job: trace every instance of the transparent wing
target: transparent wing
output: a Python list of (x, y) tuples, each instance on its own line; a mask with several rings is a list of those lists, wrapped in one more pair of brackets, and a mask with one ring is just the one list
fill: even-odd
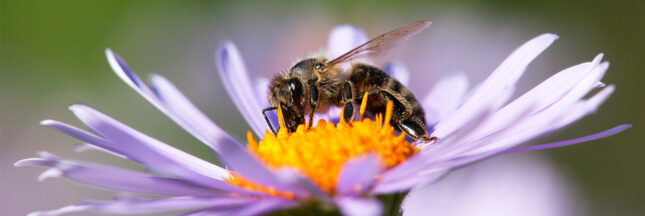
[(356, 57), (360, 56), (375, 57), (385, 53), (386, 51), (396, 47), (410, 37), (417, 34), (430, 25), (432, 23), (429, 21), (418, 21), (407, 25), (391, 31), (372, 39), (365, 43), (338, 57), (329, 62), (329, 66), (348, 61)]

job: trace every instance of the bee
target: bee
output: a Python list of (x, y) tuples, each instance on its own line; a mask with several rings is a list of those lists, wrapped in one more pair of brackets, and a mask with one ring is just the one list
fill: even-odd
[(332, 106), (342, 107), (343, 111), (341, 118), (350, 123), (354, 116), (354, 104), (360, 104), (365, 93), (369, 93), (366, 110), (372, 114), (384, 113), (386, 105), (389, 101), (393, 101), (393, 109), (390, 124), (414, 139), (426, 142), (435, 141), (437, 137), (428, 137), (426, 128), (423, 108), (413, 94), (398, 81), (379, 68), (366, 63), (352, 63), (344, 74), (339, 63), (347, 62), (357, 57), (375, 57), (397, 46), (412, 36), (420, 32), (432, 23), (428, 21), (418, 21), (391, 31), (372, 39), (367, 42), (332, 60), (328, 60), (323, 56), (317, 56), (299, 61), (288, 70), (274, 76), (270, 82), (268, 94), (269, 102), (271, 106), (262, 110), (263, 115), (272, 133), (276, 134), (265, 112), (281, 109), (284, 121), (284, 125), (289, 132), (294, 132), (298, 126), (305, 123), (305, 115), (308, 117), (307, 129), (312, 127), (314, 113), (324, 113)]

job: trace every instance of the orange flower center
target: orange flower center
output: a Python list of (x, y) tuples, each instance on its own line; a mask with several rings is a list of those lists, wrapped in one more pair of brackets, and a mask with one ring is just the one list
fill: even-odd
[[(320, 120), (314, 128), (307, 130), (304, 125), (299, 125), (295, 133), (288, 133), (286, 129), (279, 130), (278, 135), (275, 136), (267, 131), (263, 139), (258, 143), (252, 137), (251, 132), (247, 133), (248, 144), (246, 149), (271, 169), (288, 167), (297, 169), (324, 192), (331, 195), (335, 194), (335, 186), (344, 164), (353, 157), (368, 153), (374, 153), (380, 157), (381, 165), (386, 169), (391, 168), (404, 161), (419, 150), (405, 140), (404, 133), (398, 136), (394, 135), (394, 128), (389, 125), (392, 109), (392, 103), (388, 103), (384, 119), (381, 115), (376, 115), (375, 121), (368, 119), (360, 120), (365, 108), (367, 95), (365, 95), (360, 111), (359, 120), (351, 123), (341, 122), (336, 126), (332, 123)], [(250, 190), (258, 191), (289, 198), (293, 198), (292, 194), (275, 190), (246, 180), (238, 174), (231, 172), (231, 176), (227, 181), (231, 184), (243, 187)], [(282, 121), (282, 114), (278, 108), (278, 116)]]

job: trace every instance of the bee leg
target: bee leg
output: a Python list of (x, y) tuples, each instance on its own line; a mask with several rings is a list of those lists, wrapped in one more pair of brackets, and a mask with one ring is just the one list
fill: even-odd
[(400, 130), (404, 132), (409, 136), (416, 140), (420, 140), (424, 142), (429, 142), (438, 140), (438, 137), (428, 137), (426, 128), (424, 123), (416, 116), (412, 115), (412, 107), (401, 95), (387, 90), (379, 89), (373, 89), (367, 94), (369, 95), (379, 93), (388, 101), (393, 101), (393, 109), (392, 114), (394, 118), (393, 119), (396, 123)]
[(277, 107), (269, 107), (262, 110), (262, 113), (266, 122), (270, 129), (271, 133), (274, 133), (272, 134), (277, 135), (268, 118), (266, 114), (267, 111), (271, 111), (276, 110), (279, 108)]
[(407, 101), (406, 99), (399, 94), (388, 90), (382, 89), (373, 89), (367, 93), (370, 96), (377, 93), (381, 94), (385, 100), (389, 101), (393, 101), (393, 108), (392, 113), (395, 119), (406, 119), (411, 118), (412, 114), (411, 110), (413, 110), (411, 105)]
[(436, 137), (429, 137), (426, 135), (427, 133), (424, 125), (419, 118), (415, 116), (411, 116), (410, 118), (404, 119), (398, 121), (397, 124), (400, 130), (404, 132), (411, 137), (416, 140), (420, 140), (424, 142), (429, 142), (436, 141), (439, 139)]
[(309, 85), (311, 86), (310, 95), (310, 109), (308, 119), (308, 124), (307, 129), (311, 129), (313, 124), (313, 117), (318, 101), (319, 94), (317, 86), (315, 84), (313, 85)]
[(353, 97), (353, 90), (351, 81), (347, 81), (343, 84), (342, 91), (342, 103), (344, 103), (343, 110), (343, 116), (340, 118), (343, 118), (344, 122), (349, 123), (351, 126), (351, 120), (352, 120), (354, 116)]

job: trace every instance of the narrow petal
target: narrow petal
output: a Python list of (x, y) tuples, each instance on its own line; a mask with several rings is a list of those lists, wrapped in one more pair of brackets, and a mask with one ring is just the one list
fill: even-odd
[(479, 115), (490, 105), (495, 97), (508, 88), (512, 88), (524, 72), (530, 62), (546, 49), (558, 37), (553, 34), (543, 34), (525, 43), (511, 54), (483, 83), (464, 103), (458, 110), (444, 120), (440, 122), (435, 126), (435, 130), (431, 135), (441, 138), (445, 137), (461, 127), (465, 123)]
[(279, 176), (272, 172), (242, 147), (238, 145), (228, 145), (222, 147), (222, 160), (228, 167), (233, 169), (237, 173), (247, 179), (267, 187), (272, 187), (277, 190), (289, 192), (293, 193), (297, 196), (306, 196), (305, 191), (301, 188), (296, 186), (295, 182), (289, 182), (288, 179), (283, 178), (279, 178)]
[(188, 100), (175, 86), (162, 76), (153, 73), (150, 77), (150, 84), (153, 91), (164, 107), (179, 117), (176, 122), (193, 134), (199, 134), (198, 139), (212, 147), (216, 151), (218, 151), (218, 146), (226, 144), (239, 144), (234, 139), (215, 124), (203, 113)]
[(402, 191), (406, 191), (410, 190), (418, 185), (422, 183), (429, 182), (438, 179), (447, 173), (449, 169), (447, 169), (442, 172), (436, 171), (431, 173), (429, 172), (421, 174), (417, 173), (412, 174), (407, 176), (402, 176), (398, 178), (392, 178), (385, 181), (380, 181), (370, 190), (369, 194), (385, 194), (398, 193)]
[(87, 202), (73, 207), (69, 206), (57, 210), (34, 213), (32, 215), (59, 215), (54, 213), (61, 212), (61, 209), (72, 208), (77, 211), (81, 211), (90, 210), (101, 213), (125, 215), (153, 214), (157, 214), (176, 211), (183, 211), (204, 208), (228, 208), (245, 205), (254, 201), (255, 200), (245, 198), (226, 196), (228, 197), (210, 197), (206, 198), (192, 197), (177, 197), (161, 199), (137, 201), (120, 201), (98, 202)]
[(376, 200), (350, 197), (343, 196), (334, 199), (334, 203), (338, 206), (340, 210), (343, 215), (356, 215), (371, 216), (382, 215), (383, 207), (381, 203)]
[[(148, 101), (187, 131), (210, 147), (217, 151), (217, 144), (221, 141), (229, 141), (233, 139), (225, 133), (217, 125), (212, 122), (180, 93), (174, 86), (168, 84), (164, 85), (172, 88), (168, 89), (156, 87), (157, 94), (143, 83), (139, 77), (132, 71), (128, 67), (124, 60), (109, 49), (106, 49), (106, 54), (109, 63), (115, 73), (128, 85)], [(177, 107), (190, 108), (186, 110), (180, 110), (172, 109)], [(166, 96), (165, 93), (171, 93), (172, 96)], [(168, 106), (174, 104), (173, 108)]]
[(410, 74), (408, 69), (404, 63), (395, 61), (389, 63), (383, 68), (387, 73), (398, 81), (405, 86), (408, 86), (410, 77)]
[(422, 104), (425, 110), (426, 116), (427, 125), (434, 125), (453, 113), (463, 102), (468, 91), (468, 79), (466, 75), (462, 73), (456, 73), (441, 78), (433, 87), (423, 100)]
[(379, 158), (373, 154), (368, 154), (370, 155), (360, 156), (345, 163), (345, 164), (341, 170), (335, 187), (337, 192), (344, 195), (353, 195), (358, 194), (367, 189), (375, 179), (377, 175), (384, 169), (381, 167)]
[[(257, 94), (259, 98), (258, 102), (262, 108), (270, 107), (268, 96), (268, 93), (269, 79), (263, 78), (265, 77), (261, 77), (257, 79), (256, 78), (255, 86)], [(278, 120), (277, 113), (273, 112), (266, 112), (268, 119), (269, 117), (269, 122), (276, 128), (279, 124)], [(268, 128), (264, 129), (267, 130)], [(266, 123), (263, 124), (266, 125)]]
[(366, 33), (361, 29), (352, 25), (346, 24), (344, 25), (339, 25), (333, 28), (330, 33), (328, 39), (328, 44), (329, 58), (333, 59), (368, 41), (368, 37)]
[(262, 137), (265, 131), (268, 127), (265, 122), (262, 115), (262, 110), (267, 107), (260, 106), (260, 100), (265, 98), (264, 97), (256, 94), (255, 86), (251, 84), (248, 73), (241, 56), (239, 52), (232, 42), (228, 42), (221, 43), (218, 49), (216, 60), (218, 71), (225, 89), (242, 115), (249, 124), (256, 135)]
[(613, 91), (612, 85), (610, 85), (587, 100), (581, 101), (568, 107), (555, 106), (534, 115), (529, 116), (509, 127), (493, 135), (479, 141), (487, 145), (475, 144), (481, 147), (472, 149), (462, 153), (460, 157), (450, 159), (450, 163), (446, 163), (446, 167), (456, 167), (471, 163), (491, 156), (508, 149), (526, 142), (532, 139), (565, 126), (595, 111)]
[(205, 188), (197, 186), (181, 180), (177, 179), (154, 176), (148, 174), (117, 168), (88, 163), (69, 161), (63, 160), (47, 153), (40, 153), (40, 158), (35, 158), (25, 159), (17, 162), (13, 165), (17, 167), (26, 166), (43, 166), (53, 168), (45, 172), (50, 173), (42, 176), (42, 178), (64, 176), (74, 181), (113, 190), (162, 195), (184, 196), (188, 195), (195, 196), (221, 196), (221, 193)]
[(29, 213), (27, 216), (55, 216), (64, 214), (77, 212), (86, 211), (90, 209), (90, 207), (86, 205), (69, 205), (71, 206), (66, 206), (58, 209), (45, 211), (41, 211)]
[(275, 211), (296, 207), (298, 203), (296, 201), (278, 198), (274, 198), (272, 199), (264, 199), (260, 201), (254, 202), (229, 212), (226, 212), (227, 215), (265, 215)]
[(98, 111), (83, 105), (78, 104), (70, 106), (70, 110), (82, 121), (90, 128), (111, 142), (107, 145), (114, 151), (145, 165), (156, 172), (168, 174), (183, 178), (192, 182), (219, 189), (229, 188), (230, 186), (222, 181), (223, 178), (228, 178), (228, 172), (222, 168), (191, 155), (157, 140), (133, 129), (121, 123)]
[(500, 152), (500, 154), (512, 153), (516, 152), (529, 151), (561, 147), (590, 141), (607, 137), (620, 133), (632, 127), (632, 124), (623, 124), (602, 132), (586, 136), (573, 139), (567, 140), (546, 144), (535, 145), (524, 147), (511, 149)]
[(480, 130), (476, 132), (475, 138), (484, 136), (507, 126), (512, 122), (517, 121), (519, 117), (527, 112), (533, 112), (544, 109), (561, 99), (567, 94), (585, 77), (593, 71), (601, 60), (597, 57), (593, 62), (583, 63), (566, 69), (554, 75), (538, 85), (514, 101), (498, 111), (482, 125)]

